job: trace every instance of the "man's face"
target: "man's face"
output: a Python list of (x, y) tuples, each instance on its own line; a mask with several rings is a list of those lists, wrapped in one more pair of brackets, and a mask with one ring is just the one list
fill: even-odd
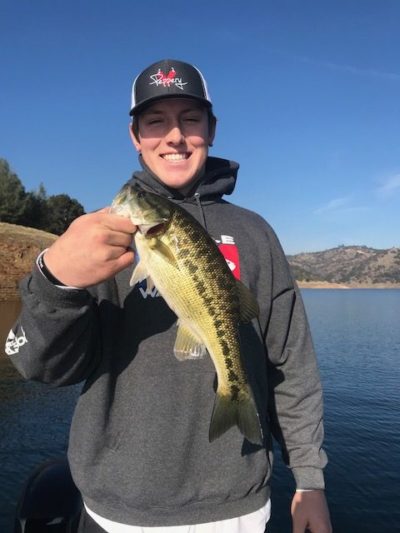
[(209, 126), (207, 110), (193, 99), (187, 98), (172, 98), (157, 101), (142, 112), (138, 118), (139, 139), (136, 139), (131, 129), (131, 138), (136, 148), (142, 155), (144, 161), (153, 173), (167, 186), (178, 189), (185, 187), (193, 182), (202, 175), (208, 154), (208, 146), (213, 140), (215, 131), (209, 131)]

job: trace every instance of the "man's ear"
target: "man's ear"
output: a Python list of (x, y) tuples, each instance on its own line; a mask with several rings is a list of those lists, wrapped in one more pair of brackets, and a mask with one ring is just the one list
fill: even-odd
[(133, 123), (130, 123), (129, 126), (129, 132), (131, 140), (136, 150), (139, 152), (141, 151), (141, 144), (139, 139), (136, 135), (135, 127)]
[(215, 137), (216, 129), (216, 120), (215, 118), (212, 120), (210, 120), (209, 127), (209, 133), (208, 144), (210, 147), (213, 146), (213, 142)]

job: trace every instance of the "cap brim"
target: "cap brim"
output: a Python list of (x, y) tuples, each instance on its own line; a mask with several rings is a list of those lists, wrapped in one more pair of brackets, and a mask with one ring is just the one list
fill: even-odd
[(153, 103), (160, 100), (176, 98), (182, 98), (195, 100), (203, 104), (205, 107), (210, 108), (212, 107), (212, 103), (208, 100), (200, 97), (196, 95), (186, 94), (178, 94), (166, 94), (149, 98), (143, 101), (132, 109), (129, 113), (130, 116), (134, 116), (141, 112)]

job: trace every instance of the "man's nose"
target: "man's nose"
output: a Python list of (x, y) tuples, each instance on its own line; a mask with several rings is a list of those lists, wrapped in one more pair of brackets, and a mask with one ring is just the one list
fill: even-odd
[(184, 139), (184, 135), (179, 124), (174, 124), (170, 129), (167, 134), (166, 139), (168, 143), (173, 144), (178, 144), (182, 143)]

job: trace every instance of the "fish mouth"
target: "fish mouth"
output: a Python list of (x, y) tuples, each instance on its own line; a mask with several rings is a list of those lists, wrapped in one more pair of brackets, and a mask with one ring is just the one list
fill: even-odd
[(162, 220), (160, 220), (148, 223), (140, 223), (140, 222), (136, 224), (141, 234), (142, 234), (146, 237), (153, 237), (162, 234), (165, 230), (168, 222), (167, 218)]
[(177, 162), (187, 160), (191, 156), (191, 152), (183, 152), (179, 153), (166, 153), (160, 154), (160, 157), (164, 160), (170, 162)]
[(150, 227), (149, 226), (145, 227), (140, 227), (141, 232), (146, 236), (151, 237), (161, 234), (165, 231), (166, 222), (164, 220), (163, 222), (157, 223), (157, 224)]

